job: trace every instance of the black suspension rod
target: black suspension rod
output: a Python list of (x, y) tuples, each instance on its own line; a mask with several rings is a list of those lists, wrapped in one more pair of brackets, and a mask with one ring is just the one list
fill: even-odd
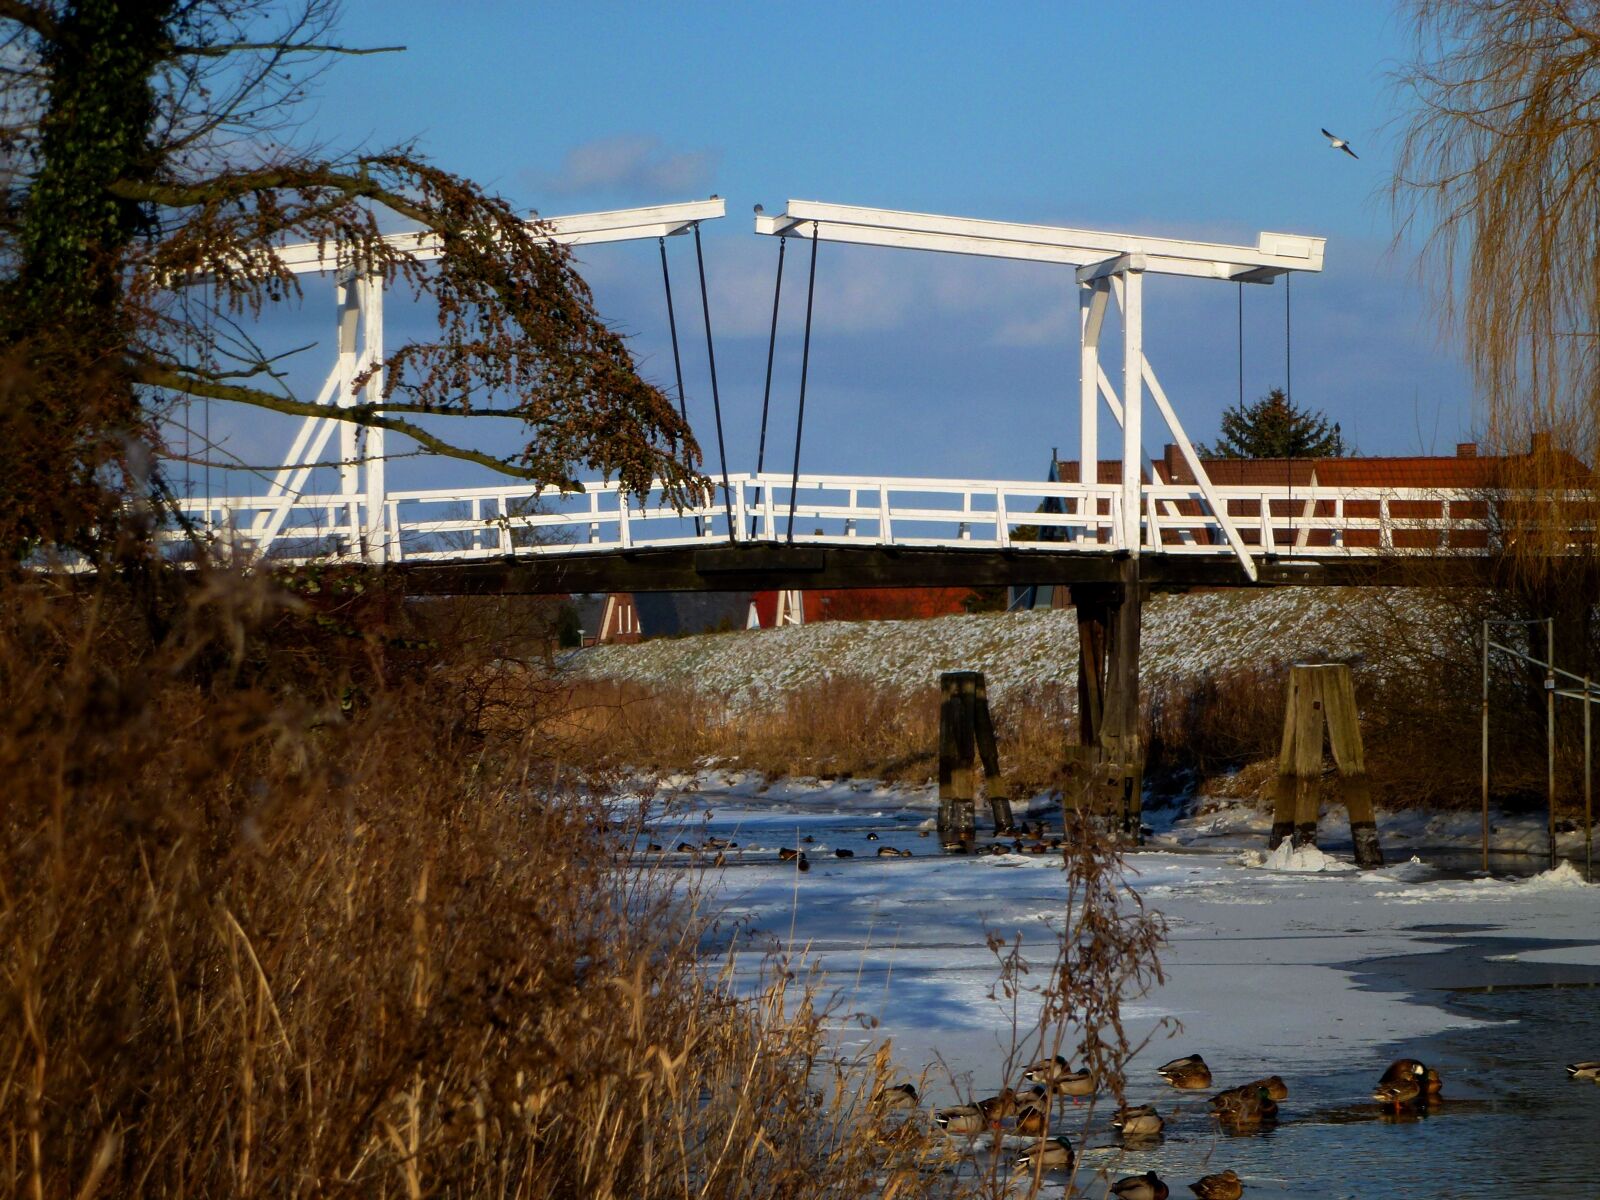
[[(758, 477), (764, 468), (764, 455), (767, 432), (776, 338), (786, 244), (786, 236), (780, 236), (778, 261), (771, 324), (758, 449), (757, 472)], [(752, 512), (751, 519), (751, 537), (756, 537), (758, 516)], [(753, 499), (758, 506), (761, 499), (761, 492), (758, 488)]]
[[(679, 342), (676, 328), (675, 315), (664, 235), (658, 238), (658, 246), (660, 253), (674, 364), (680, 414), (686, 428), (688, 424)], [(702, 531), (701, 519), (697, 517), (693, 519), (696, 536), (700, 535)]]
[(671, 340), (680, 412), (681, 417), (687, 426), (686, 406), (681, 363), (681, 358), (675, 319), (675, 313), (664, 236), (658, 238)]
[(729, 541), (737, 541), (738, 531), (734, 524), (731, 503), (731, 492), (726, 464), (725, 446), (712, 332), (699, 226), (697, 221), (693, 228), (709, 366), (720, 467)]
[(787, 527), (787, 541), (793, 543), (793, 528), (797, 499), (799, 467), (809, 363), (809, 349), (811, 336), (819, 225), (813, 223), (812, 244), (807, 295), (802, 360), (802, 374), (799, 395), (795, 448), (791, 482), (791, 493)]

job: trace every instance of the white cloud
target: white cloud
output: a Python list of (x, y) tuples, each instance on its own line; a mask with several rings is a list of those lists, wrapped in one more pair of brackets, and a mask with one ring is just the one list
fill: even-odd
[(669, 152), (655, 136), (623, 134), (579, 144), (566, 153), (559, 171), (536, 181), (541, 189), (552, 194), (569, 195), (594, 192), (660, 194), (675, 198), (705, 190), (709, 185), (720, 155), (708, 149)]

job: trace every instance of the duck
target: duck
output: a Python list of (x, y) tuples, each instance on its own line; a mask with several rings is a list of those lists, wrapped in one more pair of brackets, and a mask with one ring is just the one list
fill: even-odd
[(1250, 1127), (1277, 1120), (1278, 1106), (1265, 1086), (1256, 1085), (1252, 1087), (1248, 1086), (1217, 1094), (1211, 1101), (1211, 1105), (1219, 1121), (1235, 1128)]
[(1075, 1097), (1093, 1095), (1096, 1090), (1096, 1082), (1092, 1074), (1086, 1070), (1073, 1071), (1064, 1056), (1057, 1055), (1052, 1059), (1035, 1063), (1024, 1072), (1024, 1079), (1030, 1083), (1042, 1085), (1054, 1094)]
[(1425, 1079), (1428, 1068), (1419, 1060), (1404, 1058), (1395, 1061), (1387, 1068), (1379, 1080), (1379, 1084), (1389, 1084), (1407, 1080), (1421, 1081)]
[(879, 835), (873, 832), (868, 832), (866, 835), (866, 840), (870, 842), (875, 842), (879, 840)]
[(1424, 1084), (1425, 1090), (1425, 1098), (1430, 1102), (1440, 1100), (1442, 1095), (1442, 1076), (1436, 1069), (1429, 1067), (1426, 1071)]
[(1265, 1088), (1274, 1101), (1281, 1101), (1288, 1098), (1289, 1092), (1286, 1084), (1282, 1077), (1277, 1075), (1273, 1075), (1253, 1081), (1243, 1086), (1246, 1088), (1261, 1087)]
[(1114, 1115), (1111, 1121), (1112, 1128), (1120, 1132), (1124, 1138), (1147, 1138), (1160, 1135), (1164, 1128), (1164, 1120), (1153, 1106), (1144, 1105), (1135, 1107), (1123, 1107)]
[(893, 847), (885, 846), (880, 846), (876, 853), (878, 858), (895, 858), (900, 857), (900, 852)]
[(1013, 1131), (1020, 1136), (1042, 1137), (1049, 1131), (1049, 1111), (1047, 1107), (1029, 1104), (1020, 1108), (1015, 1121)]
[(1200, 1090), (1212, 1086), (1212, 1073), (1201, 1056), (1196, 1054), (1182, 1057), (1171, 1061), (1157, 1068), (1157, 1072), (1171, 1087), (1182, 1090)]
[(887, 1086), (879, 1090), (873, 1097), (873, 1102), (888, 1110), (898, 1110), (913, 1109), (919, 1106), (919, 1097), (916, 1087), (909, 1083), (899, 1085)]
[(1015, 1101), (1015, 1116), (1014, 1132), (1023, 1136), (1042, 1137), (1048, 1132), (1051, 1102), (1049, 1092), (1041, 1087), (1035, 1087), (1026, 1092), (1017, 1095)]
[(1240, 1200), (1244, 1186), (1237, 1174), (1233, 1170), (1230, 1169), (1206, 1176), (1188, 1186), (1200, 1200)]
[(976, 1106), (992, 1124), (998, 1122), (1001, 1118), (1013, 1116), (1018, 1110), (1018, 1099), (1013, 1089), (1008, 1087), (1002, 1089), (999, 1094), (977, 1101)]
[(1385, 1106), (1393, 1106), (1397, 1114), (1402, 1105), (1416, 1103), (1422, 1091), (1422, 1085), (1417, 1079), (1404, 1079), (1390, 1083), (1380, 1083), (1372, 1094), (1374, 1099)]
[(693, 853), (698, 853), (698, 847), (686, 841), (679, 843), (676, 849), (678, 852)]
[(947, 1133), (955, 1135), (973, 1135), (981, 1132), (991, 1123), (977, 1104), (967, 1104), (938, 1109), (934, 1112), (934, 1122)]
[(803, 852), (797, 848), (787, 847), (781, 847), (778, 852), (779, 860), (785, 862), (795, 860), (803, 856)]
[(1125, 1177), (1112, 1184), (1110, 1188), (1110, 1194), (1124, 1200), (1167, 1200), (1169, 1193), (1168, 1185), (1153, 1171), (1149, 1171), (1142, 1175)]
[(1074, 1150), (1067, 1138), (1059, 1137), (1041, 1141), (1021, 1154), (1016, 1161), (1018, 1171), (1030, 1172), (1041, 1169), (1045, 1171), (1072, 1169), (1075, 1158)]
[(850, 858), (854, 857), (854, 852), (847, 848), (840, 847), (835, 849), (834, 854), (836, 858)]
[(1600, 1060), (1589, 1060), (1568, 1065), (1566, 1069), (1570, 1079), (1596, 1082), (1600, 1082)]

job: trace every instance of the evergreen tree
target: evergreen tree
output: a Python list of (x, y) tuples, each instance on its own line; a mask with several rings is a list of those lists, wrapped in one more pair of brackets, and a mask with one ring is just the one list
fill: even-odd
[(1275, 388), (1260, 399), (1248, 405), (1242, 402), (1228, 408), (1221, 418), (1221, 435), (1218, 441), (1204, 451), (1208, 456), (1220, 458), (1316, 458), (1341, 457), (1347, 453), (1339, 425), (1329, 420), (1325, 414), (1300, 408), (1292, 402), (1281, 388)]

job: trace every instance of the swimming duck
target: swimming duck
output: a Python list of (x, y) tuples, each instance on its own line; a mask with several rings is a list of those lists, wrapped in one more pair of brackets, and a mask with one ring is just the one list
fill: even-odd
[(1424, 1083), (1426, 1099), (1430, 1102), (1440, 1100), (1442, 1092), (1442, 1077), (1436, 1069), (1429, 1067), (1427, 1069)]
[(1210, 1087), (1212, 1083), (1211, 1071), (1200, 1055), (1189, 1055), (1169, 1062), (1157, 1068), (1157, 1072), (1172, 1087), (1183, 1090), (1199, 1090)]
[(870, 842), (875, 842), (879, 840), (879, 835), (872, 832), (866, 834), (866, 840)]
[(778, 854), (779, 860), (784, 862), (796, 860), (802, 856), (803, 852), (796, 848), (784, 847), (779, 849)]
[(1212, 1099), (1212, 1107), (1221, 1122), (1236, 1129), (1253, 1127), (1263, 1123), (1275, 1121), (1279, 1110), (1268, 1089), (1264, 1086), (1256, 1085), (1220, 1093)]
[(854, 852), (850, 849), (841, 847), (835, 849), (834, 854), (836, 858), (850, 858), (854, 857)]
[(900, 857), (900, 852), (892, 847), (886, 846), (880, 846), (876, 853), (879, 858), (895, 858)]
[(908, 1083), (881, 1088), (873, 1097), (873, 1102), (889, 1110), (915, 1109), (919, 1103), (918, 1092), (914, 1085)]
[(1134, 1107), (1125, 1107), (1118, 1110), (1111, 1120), (1112, 1127), (1117, 1130), (1126, 1138), (1149, 1138), (1161, 1134), (1164, 1128), (1164, 1120), (1152, 1105), (1145, 1105)]
[(1168, 1186), (1153, 1170), (1142, 1175), (1126, 1177), (1111, 1185), (1110, 1194), (1125, 1200), (1167, 1200), (1169, 1193)]
[(1425, 1079), (1428, 1069), (1420, 1060), (1410, 1059), (1400, 1059), (1392, 1063), (1380, 1077), (1379, 1084), (1389, 1084), (1407, 1080), (1421, 1081)]
[(1040, 1167), (1044, 1170), (1070, 1170), (1074, 1162), (1074, 1150), (1065, 1136), (1042, 1141), (1019, 1156), (1015, 1165), (1019, 1171), (1032, 1171)]
[(1570, 1064), (1566, 1069), (1570, 1079), (1600, 1082), (1600, 1060), (1591, 1060)]
[(1034, 1064), (1025, 1071), (1024, 1077), (1028, 1082), (1044, 1086), (1055, 1094), (1076, 1097), (1093, 1095), (1096, 1090), (1096, 1082), (1092, 1074), (1086, 1070), (1073, 1071), (1064, 1056), (1057, 1055), (1051, 1060), (1045, 1060)]
[(1402, 1105), (1415, 1103), (1422, 1091), (1422, 1086), (1417, 1079), (1403, 1079), (1392, 1083), (1380, 1083), (1373, 1093), (1373, 1098), (1381, 1104), (1388, 1106), (1392, 1105), (1398, 1114)]
[(1190, 1185), (1190, 1189), (1201, 1200), (1241, 1200), (1243, 1185), (1236, 1173), (1229, 1169), (1222, 1172), (1206, 1176)]
[(1274, 1101), (1281, 1101), (1288, 1098), (1289, 1092), (1286, 1084), (1281, 1076), (1273, 1075), (1247, 1083), (1243, 1088), (1264, 1087)]

